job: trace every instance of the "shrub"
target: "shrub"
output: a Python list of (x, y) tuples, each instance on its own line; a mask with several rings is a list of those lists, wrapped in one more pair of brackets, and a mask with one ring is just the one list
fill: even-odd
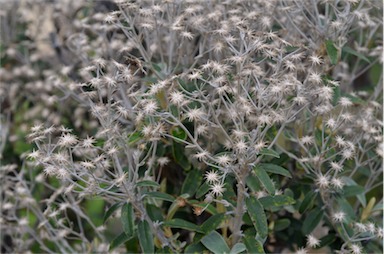
[[(34, 148), (24, 144), (18, 155), (10, 137), (4, 151), (21, 157), (2, 166), (3, 191), (2, 214), (3, 252), (93, 252), (278, 253), (288, 252), (357, 253), (382, 251), (382, 159), (383, 155), (382, 100), (382, 4), (376, 1), (194, 1), (129, 1), (81, 3), (73, 10), (67, 2), (45, 6), (58, 21), (67, 20), (58, 33), (50, 32), (53, 58), (57, 61), (52, 67), (42, 54), (38, 63), (30, 63), (31, 55), (25, 53), (26, 65), (44, 73), (31, 81), (13, 73), (7, 76), (10, 85), (2, 88), (10, 97), (10, 105), (20, 105), (23, 95), (6, 91), (23, 87), (27, 97), (24, 109), (17, 108), (8, 112), (24, 124), (15, 128), (21, 132), (31, 126), (27, 138)], [(24, 62), (17, 59), (12, 43), (4, 41), (1, 72), (6, 73)], [(20, 46), (26, 41), (32, 45), (26, 50), (39, 51), (38, 36), (12, 39)], [(24, 19), (20, 30), (30, 33), (32, 19)], [(52, 118), (37, 115), (42, 110)], [(45, 84), (35, 91), (37, 82)], [(35, 113), (29, 118), (25, 118), (31, 110)]]

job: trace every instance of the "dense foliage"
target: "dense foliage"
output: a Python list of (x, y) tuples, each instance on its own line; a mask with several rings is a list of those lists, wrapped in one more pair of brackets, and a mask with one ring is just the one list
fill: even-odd
[(1, 248), (4, 253), (257, 253), (382, 253), (383, 179), (382, 59), (382, 2), (365, 0), (319, 0), (297, 1), (273, 0), (179, 1), (175, 0), (153, 1), (60, 1), (6, 1), (1, 12), (0, 76), (1, 122)]

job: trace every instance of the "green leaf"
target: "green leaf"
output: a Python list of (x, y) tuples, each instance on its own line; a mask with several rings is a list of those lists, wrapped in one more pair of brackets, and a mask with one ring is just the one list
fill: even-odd
[(367, 63), (371, 63), (371, 61), (366, 57), (362, 54), (347, 46), (346, 46), (342, 48), (342, 53), (348, 53), (353, 55), (367, 62)]
[(244, 225), (249, 225), (249, 226), (253, 225), (253, 223), (248, 213), (244, 213), (242, 220), (243, 220)]
[(209, 191), (210, 187), (208, 183), (204, 181), (203, 183), (198, 189), (196, 193), (196, 198), (201, 198), (203, 196)]
[(258, 200), (258, 199), (252, 196), (246, 199), (246, 208), (247, 206), (249, 216), (250, 216), (256, 230), (261, 237), (263, 237), (267, 236), (268, 232), (268, 228), (267, 219), (262, 205)]
[(295, 203), (295, 200), (291, 197), (284, 195), (279, 195), (277, 196), (269, 196), (263, 197), (259, 199), (259, 202), (263, 205), (264, 209), (269, 209), (278, 207), (283, 206), (291, 205)]
[(261, 165), (260, 163), (260, 167), (264, 168), (266, 172), (282, 175), (288, 177), (292, 177), (289, 171), (280, 166), (273, 164), (266, 163), (262, 163)]
[(174, 202), (176, 199), (172, 196), (170, 194), (158, 192), (150, 192), (148, 193), (144, 193), (146, 194), (144, 195), (149, 197), (158, 199), (167, 201), (171, 202)]
[(172, 149), (172, 153), (175, 160), (183, 169), (187, 171), (190, 170), (191, 166), (191, 165), (187, 157), (185, 156), (184, 151), (185, 150), (183, 146), (175, 141), (173, 141)]
[(178, 138), (176, 139), (185, 140), (187, 139), (187, 134), (182, 128), (175, 126), (171, 128), (171, 132), (172, 136)]
[(348, 186), (344, 186), (343, 191), (343, 196), (346, 197), (356, 196), (365, 192), (365, 188), (361, 186), (357, 185), (352, 185)]
[(126, 232), (122, 232), (119, 236), (112, 240), (111, 245), (110, 243), (109, 251), (113, 250), (114, 249), (124, 243), (132, 238), (132, 236), (129, 236), (124, 233)]
[(275, 194), (275, 188), (273, 183), (269, 176), (264, 169), (258, 166), (257, 166), (252, 169), (254, 170), (255, 174), (260, 181), (261, 183), (270, 194), (273, 195)]
[(358, 97), (348, 94), (345, 94), (344, 97), (346, 97), (350, 99), (352, 103), (361, 105), (365, 105), (367, 102)]
[(154, 253), (154, 245), (152, 232), (150, 228), (150, 226), (147, 221), (143, 220), (138, 223), (138, 236), (142, 252), (145, 253)]
[(156, 182), (148, 180), (144, 180), (142, 181), (137, 182), (136, 186), (141, 187), (153, 187), (157, 188), (161, 186)]
[(159, 207), (153, 204), (146, 204), (146, 211), (148, 215), (152, 221), (157, 221), (162, 222), (163, 220), (163, 215), (161, 209), (159, 209)]
[(322, 219), (324, 214), (324, 211), (319, 208), (316, 208), (309, 212), (303, 223), (302, 230), (305, 235), (307, 235), (311, 233), (316, 227)]
[(280, 155), (275, 151), (271, 149), (266, 148), (262, 148), (259, 153), (259, 154), (267, 156), (271, 156), (273, 157), (280, 158)]
[(341, 96), (341, 91), (340, 86), (337, 86), (333, 87), (333, 96), (332, 103), (334, 106), (337, 105), (338, 102)]
[(345, 212), (347, 216), (346, 217), (346, 221), (350, 220), (351, 219), (355, 220), (356, 218), (356, 213), (352, 206), (349, 203), (345, 198), (341, 197), (340, 197), (336, 199), (336, 203), (338, 206), (340, 211), (341, 211)]
[[(343, 196), (345, 197), (356, 196), (362, 205), (365, 207), (367, 203), (365, 193), (365, 189), (357, 184), (354, 180), (348, 177), (342, 177), (342, 180), (345, 182), (346, 186), (344, 186), (343, 191)], [(356, 187), (351, 187), (353, 186), (358, 186)]]
[(378, 84), (380, 81), (382, 75), (383, 65), (382, 65), (379, 60), (378, 63), (374, 64), (370, 69), (369, 72), (369, 76), (371, 80), (372, 84)]
[(179, 114), (180, 115), (178, 107), (174, 105), (170, 105), (170, 111), (174, 117), (175, 116), (177, 118), (179, 118)]
[(221, 223), (224, 219), (225, 218), (225, 214), (223, 213), (218, 213), (220, 214), (216, 214), (207, 219), (201, 226), (201, 229), (206, 233), (210, 232), (211, 231), (216, 229)]
[(131, 133), (131, 134), (128, 139), (128, 143), (131, 145), (135, 143), (141, 139), (143, 138), (143, 134), (139, 131), (138, 131)]
[(246, 250), (246, 246), (242, 243), (236, 243), (232, 248), (230, 251), (230, 254), (237, 254), (242, 252)]
[(198, 242), (199, 243), (190, 244), (192, 245), (187, 246), (184, 253), (199, 254), (200, 254), (207, 250), (206, 249), (202, 243)]
[(127, 203), (123, 205), (121, 213), (121, 218), (123, 229), (127, 236), (133, 236), (134, 232), (134, 214), (133, 207), (131, 203)]
[(320, 248), (327, 246), (331, 246), (329, 245), (334, 242), (337, 238), (335, 234), (329, 234), (325, 236), (320, 239), (318, 240), (320, 240), (320, 244), (317, 248), (317, 249)]
[(195, 187), (199, 186), (202, 179), (202, 175), (200, 171), (198, 170), (191, 170), (184, 181), (181, 191), (182, 194), (187, 193), (192, 197), (196, 192), (197, 190), (197, 188)]
[(122, 205), (122, 202), (118, 202), (114, 204), (106, 211), (106, 213), (104, 215), (103, 220), (105, 223), (107, 219)]
[(254, 192), (257, 192), (261, 190), (262, 188), (261, 189), (261, 184), (257, 177), (251, 174), (252, 175), (249, 175), (246, 179), (246, 183), (249, 188)]
[(291, 223), (289, 219), (285, 218), (283, 219), (282, 219), (275, 221), (274, 227), (274, 231), (281, 231), (289, 227)]
[(159, 73), (161, 73), (162, 69), (163, 68), (161, 68), (163, 64), (161, 62), (160, 64), (152, 63), (152, 66), (155, 71)]
[(350, 226), (349, 224), (345, 223), (340, 223), (336, 224), (335, 228), (337, 232), (341, 237), (344, 241), (348, 241), (353, 235), (353, 230)]
[(279, 195), (277, 196), (269, 196), (263, 197), (259, 199), (259, 202), (263, 205), (264, 209), (270, 209), (282, 206), (291, 205), (295, 203), (295, 200), (292, 198), (288, 196), (284, 195)]
[(263, 249), (263, 244), (259, 241), (250, 235), (247, 235), (247, 233), (243, 239), (248, 253), (257, 254), (265, 254), (264, 247)]
[(32, 145), (26, 142), (22, 139), (18, 139), (14, 144), (14, 148), (13, 149), (15, 154), (20, 155), (31, 150), (32, 149)]
[(207, 235), (201, 239), (202, 244), (209, 250), (213, 252), (215, 254), (219, 254), (230, 253), (230, 249), (221, 235), (215, 231), (213, 231), (208, 235)]
[(331, 40), (326, 40), (325, 43), (326, 48), (328, 55), (328, 56), (330, 59), (331, 64), (334, 65), (338, 62), (338, 51), (334, 44)]
[(299, 213), (302, 213), (306, 211), (311, 205), (316, 197), (317, 193), (315, 192), (310, 191), (309, 193), (308, 191), (304, 198), (301, 204), (300, 205), (299, 209)]
[(166, 221), (165, 220), (164, 225), (173, 228), (180, 228), (188, 230), (194, 232), (204, 233), (204, 232), (199, 226), (185, 220), (177, 218)]
[(170, 247), (166, 246), (165, 247), (155, 253), (167, 254), (165, 253), (173, 254), (174, 253)]

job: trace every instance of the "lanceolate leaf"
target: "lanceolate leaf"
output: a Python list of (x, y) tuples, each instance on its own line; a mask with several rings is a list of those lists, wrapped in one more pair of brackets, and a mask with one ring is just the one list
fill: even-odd
[(316, 227), (322, 219), (324, 214), (324, 211), (319, 208), (315, 208), (315, 209), (308, 213), (308, 214), (303, 223), (302, 232), (306, 235), (310, 234)]
[(334, 65), (338, 62), (338, 51), (334, 44), (331, 40), (327, 40), (325, 43), (326, 48), (328, 55), (330, 59), (331, 64)]
[(156, 182), (148, 180), (144, 180), (142, 181), (137, 182), (136, 186), (143, 187), (153, 187), (157, 188), (161, 186)]
[(309, 192), (305, 195), (304, 199), (300, 205), (299, 210), (300, 214), (301, 213), (305, 212), (309, 207), (310, 209), (311, 204), (315, 198), (317, 194), (318, 193), (314, 192), (311, 191)]
[(103, 219), (104, 223), (119, 207), (123, 204), (120, 202), (113, 204), (106, 212)]
[(210, 187), (208, 183), (204, 181), (202, 185), (198, 188), (196, 194), (196, 198), (201, 198), (203, 196), (209, 191)]
[(259, 153), (259, 154), (267, 156), (271, 156), (273, 157), (280, 158), (280, 155), (276, 152), (274, 150), (266, 148), (262, 148)]
[(198, 170), (191, 170), (184, 181), (182, 188), (181, 193), (182, 194), (188, 193), (191, 197), (195, 194), (197, 190), (197, 186), (199, 186), (202, 179), (202, 175), (200, 171)]
[(343, 196), (345, 197), (356, 196), (358, 199), (363, 205), (363, 206), (367, 206), (366, 205), (365, 189), (361, 186), (358, 185), (355, 181), (348, 177), (342, 177), (343, 182), (345, 182), (346, 186), (344, 186), (343, 191)]
[(362, 54), (359, 53), (353, 49), (347, 46), (346, 46), (342, 48), (342, 52), (344, 53), (348, 53), (354, 55), (363, 60), (367, 62), (367, 63), (371, 63), (371, 61), (366, 57)]
[(133, 207), (131, 203), (127, 203), (123, 205), (121, 213), (121, 219), (124, 231), (125, 232), (127, 236), (133, 236), (134, 232), (134, 214)]
[(163, 225), (168, 226), (172, 228), (180, 228), (188, 230), (193, 232), (197, 232), (204, 233), (204, 232), (199, 226), (185, 220), (176, 218), (168, 221), (165, 221)]
[(365, 192), (365, 188), (361, 186), (357, 185), (352, 185), (348, 186), (344, 186), (343, 191), (343, 196), (346, 197), (355, 196), (359, 194), (361, 194)]
[(276, 194), (275, 193), (275, 188), (273, 183), (266, 171), (261, 167), (260, 166), (256, 166), (254, 169), (254, 171), (257, 177), (268, 192), (269, 193), (272, 195)]
[(289, 171), (280, 166), (274, 164), (264, 163), (259, 165), (261, 167), (266, 170), (265, 171), (276, 174), (282, 175), (288, 177), (292, 177)]
[(141, 140), (143, 136), (141, 132), (139, 131), (135, 131), (137, 132), (134, 132), (129, 136), (128, 141), (129, 144), (133, 144), (140, 140), (140, 138)]
[(252, 196), (246, 199), (246, 205), (248, 212), (249, 216), (250, 216), (256, 230), (261, 237), (263, 237), (267, 236), (268, 232), (268, 228), (267, 219), (265, 214), (264, 209), (260, 202), (254, 197)]
[(172, 196), (166, 193), (158, 192), (150, 192), (145, 194), (146, 196), (162, 200), (168, 201), (170, 202), (174, 202), (175, 200), (176, 199)]
[(206, 233), (208, 233), (208, 232), (216, 229), (221, 223), (224, 219), (225, 218), (225, 214), (223, 213), (218, 214), (214, 215), (209, 218), (201, 225), (201, 229)]
[(335, 234), (329, 234), (325, 236), (320, 239), (320, 246), (318, 246), (318, 248), (322, 248), (323, 247), (328, 246), (335, 241), (336, 241), (337, 238)]
[(127, 241), (133, 237), (131, 236), (129, 236), (124, 233), (126, 232), (122, 232), (120, 235), (113, 240), (112, 241), (109, 248), (110, 251), (119, 246)]
[(261, 190), (262, 188), (261, 184), (257, 177), (254, 175), (251, 174), (247, 177), (246, 182), (247, 186), (254, 192), (257, 192)]
[(174, 141), (172, 147), (172, 153), (175, 160), (183, 169), (188, 170), (191, 168), (191, 165), (184, 153), (184, 150), (182, 145)]
[(152, 232), (149, 225), (147, 221), (143, 220), (145, 221), (140, 221), (138, 224), (138, 236), (142, 252), (145, 253), (154, 253), (154, 245)]

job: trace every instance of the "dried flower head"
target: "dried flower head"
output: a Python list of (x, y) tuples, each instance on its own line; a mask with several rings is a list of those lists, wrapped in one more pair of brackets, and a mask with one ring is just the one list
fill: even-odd
[(214, 183), (211, 187), (211, 191), (214, 196), (222, 196), (225, 190), (224, 185), (224, 184), (216, 182), (217, 183)]
[(307, 246), (313, 248), (318, 247), (320, 244), (320, 240), (315, 237), (311, 234), (307, 236)]

